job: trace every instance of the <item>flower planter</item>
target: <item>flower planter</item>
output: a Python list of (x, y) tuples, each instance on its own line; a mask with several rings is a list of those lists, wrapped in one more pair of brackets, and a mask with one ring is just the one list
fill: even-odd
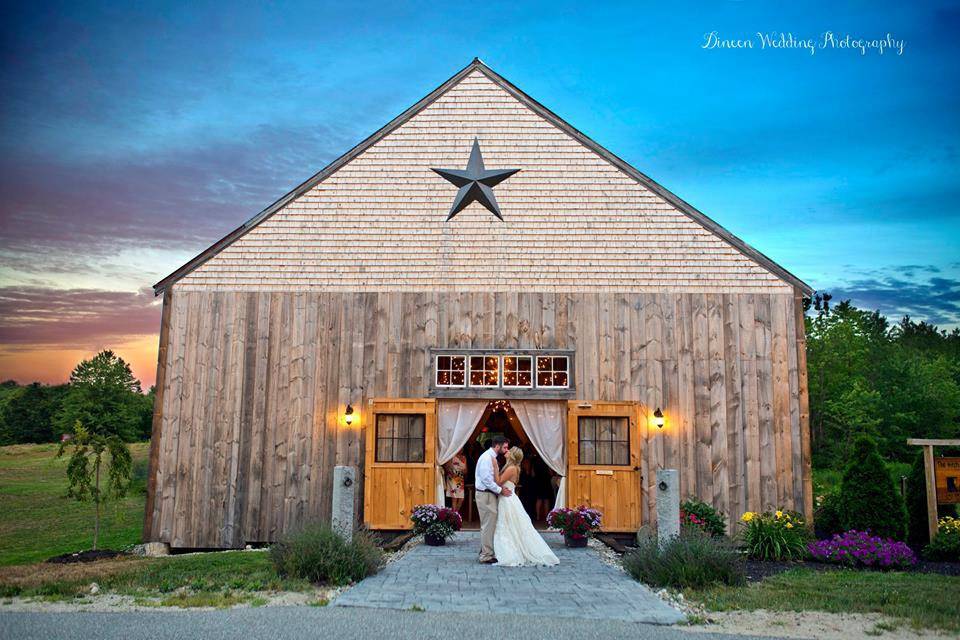
[(445, 546), (445, 539), (443, 536), (439, 536), (427, 533), (424, 537), (425, 544), (429, 546)]
[(571, 548), (582, 548), (587, 546), (588, 539), (586, 537), (578, 538), (574, 538), (565, 535), (564, 538), (565, 546)]

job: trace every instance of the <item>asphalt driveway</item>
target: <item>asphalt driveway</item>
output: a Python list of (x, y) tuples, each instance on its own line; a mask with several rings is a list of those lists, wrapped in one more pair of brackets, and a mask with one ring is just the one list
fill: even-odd
[(335, 638), (339, 640), (364, 639), (388, 640), (413, 638), (429, 640), (467, 640), (486, 638), (521, 638), (525, 640), (587, 639), (676, 640), (730, 640), (738, 636), (689, 632), (680, 627), (639, 624), (624, 621), (521, 616), (492, 612), (486, 615), (462, 613), (437, 613), (339, 607), (266, 607), (207, 611), (179, 611), (100, 613), (3, 613), (0, 608), (0, 640), (55, 640), (59, 639), (98, 640), (183, 640), (197, 638), (212, 640), (295, 640)]

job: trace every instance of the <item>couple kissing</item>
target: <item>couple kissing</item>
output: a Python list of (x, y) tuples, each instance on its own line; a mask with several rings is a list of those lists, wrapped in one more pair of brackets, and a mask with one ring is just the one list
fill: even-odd
[[(510, 448), (508, 440), (502, 436), (494, 436), (490, 441), (490, 446), (479, 458), (475, 471), (475, 499), (481, 523), (481, 547), (478, 560), (483, 564), (496, 564), (500, 566), (550, 566), (558, 564), (559, 560), (536, 530), (515, 492), (520, 478), (520, 465), (523, 459), (523, 451), (518, 447)], [(506, 460), (504, 467), (500, 469), (497, 459), (502, 454)]]

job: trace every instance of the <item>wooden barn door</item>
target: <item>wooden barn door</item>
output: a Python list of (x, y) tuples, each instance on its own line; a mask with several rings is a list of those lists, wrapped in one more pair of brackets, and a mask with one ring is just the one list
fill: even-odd
[(371, 529), (394, 530), (409, 529), (413, 526), (409, 519), (412, 507), (419, 504), (433, 503), (435, 498), (435, 466), (436, 412), (435, 399), (391, 399), (373, 401), (370, 421), (367, 430), (367, 444), (365, 453), (364, 522)]
[(602, 530), (612, 532), (634, 532), (640, 527), (641, 497), (639, 406), (634, 402), (596, 402), (568, 401), (568, 453), (567, 506), (575, 506), (583, 504), (599, 510), (603, 513)]

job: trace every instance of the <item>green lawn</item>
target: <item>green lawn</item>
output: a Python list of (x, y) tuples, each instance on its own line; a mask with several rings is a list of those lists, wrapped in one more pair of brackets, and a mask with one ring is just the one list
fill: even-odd
[(215, 600), (228, 604), (244, 600), (249, 592), (268, 591), (302, 591), (312, 589), (310, 583), (304, 580), (278, 577), (266, 552), (259, 551), (245, 552), (239, 551), (183, 555), (160, 558), (126, 558), (68, 565), (43, 564), (0, 568), (0, 597), (20, 596), (31, 597), (78, 597), (86, 592), (91, 582), (96, 582), (106, 592), (148, 597), (163, 596), (198, 599), (208, 603)]
[(903, 620), (915, 628), (926, 628), (960, 631), (960, 578), (928, 574), (842, 570), (820, 572), (807, 569), (795, 569), (744, 587), (715, 587), (703, 590), (686, 592), (685, 596), (713, 611), (742, 610), (806, 611), (815, 610), (837, 613), (878, 613)]
[[(65, 497), (67, 458), (54, 459), (58, 444), (16, 445), (0, 447), (0, 535), (0, 566), (41, 561), (56, 555), (91, 548), (93, 527), (93, 504), (81, 503)], [(149, 442), (130, 445), (134, 460), (135, 481), (127, 498), (106, 508), (101, 529), (100, 548), (118, 549), (141, 542), (145, 493), (146, 460)]]
[[(85, 598), (91, 582), (96, 582), (102, 591), (142, 597), (145, 604), (164, 606), (228, 606), (242, 602), (257, 604), (262, 591), (308, 591), (314, 589), (307, 581), (278, 577), (267, 552), (233, 552), (190, 554), (160, 558), (126, 557), (89, 563), (51, 564), (42, 562), (54, 555), (91, 548), (94, 506), (90, 503), (80, 503), (66, 497), (66, 458), (55, 459), (57, 444), (0, 446), (0, 565), (0, 599), (17, 596), (63, 599)], [(134, 463), (134, 482), (128, 497), (106, 508), (101, 530), (100, 548), (122, 549), (140, 542), (145, 501), (146, 460), (150, 443), (131, 444)]]

